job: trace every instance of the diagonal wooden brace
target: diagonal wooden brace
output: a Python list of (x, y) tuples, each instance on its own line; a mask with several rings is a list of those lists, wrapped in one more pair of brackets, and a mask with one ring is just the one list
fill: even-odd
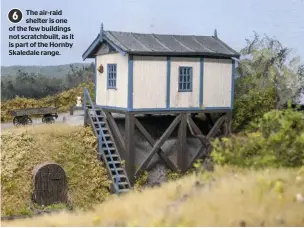
[(135, 173), (135, 177), (139, 177), (137, 176), (142, 172), (143, 168), (144, 170), (152, 158), (155, 153), (160, 150), (160, 148), (167, 139), (171, 134), (181, 119), (181, 115), (178, 115), (173, 121), (167, 129), (160, 138), (161, 139), (157, 140), (147, 157), (144, 162), (140, 165), (138, 169)]
[(192, 135), (200, 140), (203, 144), (203, 145), (207, 145), (206, 146), (210, 144), (210, 143), (207, 137), (204, 135), (203, 134), (196, 124), (194, 122), (192, 118), (188, 115), (187, 117), (187, 121), (190, 131)]
[[(157, 142), (153, 138), (147, 131), (141, 123), (135, 118), (135, 124), (140, 131), (146, 139), (151, 146), (153, 147), (153, 145)], [(176, 171), (176, 168), (172, 161), (167, 157), (163, 151), (160, 146), (156, 147), (158, 148), (157, 152), (159, 155), (165, 162), (172, 171)]]
[[(224, 122), (226, 118), (225, 116), (221, 116), (216, 122), (212, 128), (209, 132), (207, 136), (204, 136), (200, 130), (194, 122), (190, 116), (188, 116), (187, 119), (188, 124), (191, 132), (194, 137), (196, 137), (201, 141), (203, 145), (202, 146), (199, 150), (194, 156), (191, 160), (188, 166), (188, 170), (192, 165), (197, 158), (203, 153), (205, 158), (206, 157), (207, 157), (211, 151), (211, 144), (209, 140), (216, 134), (216, 132), (221, 126)], [(193, 131), (195, 131), (196, 134), (195, 135)]]

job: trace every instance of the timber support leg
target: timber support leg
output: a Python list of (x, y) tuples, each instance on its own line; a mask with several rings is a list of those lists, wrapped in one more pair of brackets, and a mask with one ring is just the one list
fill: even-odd
[(134, 176), (135, 172), (135, 149), (134, 144), (135, 124), (135, 118), (133, 113), (126, 113), (125, 116), (125, 166), (128, 177), (131, 185), (133, 186), (135, 180)]
[(178, 146), (177, 163), (178, 167), (181, 171), (183, 173), (186, 171), (188, 163), (187, 158), (186, 144), (187, 144), (187, 118), (186, 114), (181, 114), (181, 120), (178, 131)]
[(88, 108), (85, 108), (84, 111), (84, 126), (88, 126), (90, 124), (89, 121), (89, 115)]
[(170, 125), (158, 140), (156, 141), (151, 150), (146, 158), (141, 164), (137, 170), (135, 174), (135, 175), (137, 178), (144, 169), (145, 171), (145, 169), (150, 161), (156, 152), (157, 153), (160, 149), (160, 148), (169, 137), (172, 133), (173, 131), (179, 123), (181, 119), (181, 115), (183, 115), (181, 114), (177, 116), (176, 116), (172, 123)]

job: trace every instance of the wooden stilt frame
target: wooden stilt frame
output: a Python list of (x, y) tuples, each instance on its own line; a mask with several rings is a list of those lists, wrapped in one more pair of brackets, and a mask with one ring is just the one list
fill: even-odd
[[(192, 167), (194, 162), (199, 158), (206, 158), (210, 155), (211, 149), (211, 142), (222, 126), (224, 135), (225, 136), (231, 135), (231, 124), (232, 116), (230, 111), (226, 111), (220, 118), (213, 122), (208, 112), (206, 115), (209, 123), (213, 125), (208, 134), (204, 135), (201, 130), (195, 122), (190, 112), (182, 112), (177, 114), (175, 118), (159, 139), (152, 138), (152, 136), (137, 118), (133, 112), (125, 112), (125, 137), (123, 138), (112, 114), (113, 110), (104, 110), (108, 124), (111, 129), (116, 144), (119, 148), (120, 155), (125, 161), (125, 168), (131, 184), (134, 184), (135, 179), (140, 175), (142, 171), (146, 170), (149, 163), (155, 154), (157, 153), (167, 166), (173, 171), (181, 170), (181, 172), (185, 172)], [(135, 128), (138, 129), (150, 145), (152, 147), (144, 161), (139, 165), (138, 169), (135, 169), (135, 139), (134, 141)], [(175, 147), (177, 144), (177, 166), (174, 164), (161, 148), (165, 142), (171, 135), (172, 132), (178, 127), (177, 136), (177, 141)], [(189, 156), (187, 150), (187, 137), (188, 127), (190, 131), (190, 136), (198, 138), (201, 144), (197, 151), (191, 159)]]

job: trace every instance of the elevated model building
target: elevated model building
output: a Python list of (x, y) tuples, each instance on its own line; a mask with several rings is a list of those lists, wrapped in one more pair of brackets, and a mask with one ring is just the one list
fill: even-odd
[[(128, 179), (132, 184), (135, 176), (139, 175), (140, 171), (144, 170), (156, 152), (161, 157), (171, 169), (185, 171), (204, 151), (201, 147), (195, 156), (189, 159), (186, 146), (187, 135), (198, 138), (207, 151), (210, 146), (209, 140), (216, 134), (218, 128), (223, 126), (225, 135), (229, 134), (231, 126), (231, 112), (233, 108), (234, 81), (235, 75), (235, 61), (241, 57), (238, 53), (218, 38), (216, 33), (212, 36), (178, 35), (143, 34), (127, 32), (109, 31), (104, 31), (102, 25), (100, 32), (83, 55), (83, 60), (90, 58), (95, 58), (95, 100), (92, 104), (96, 112), (100, 111), (105, 118), (118, 154), (125, 160), (125, 168)], [(153, 138), (139, 121), (143, 114), (152, 118), (156, 115), (170, 115), (174, 117), (172, 122), (158, 140)], [(145, 161), (140, 164), (138, 169), (135, 168), (135, 159), (134, 134), (135, 124), (150, 144), (152, 148)], [(179, 126), (177, 141), (178, 145), (177, 160), (175, 164), (167, 157), (165, 152), (160, 148), (177, 126)], [(205, 113), (210, 121), (210, 112), (220, 114), (220, 118), (214, 122), (208, 134), (204, 135), (193, 119), (193, 114)], [(121, 113), (125, 115), (125, 131), (123, 140), (111, 113)], [(86, 117), (94, 116), (88, 109)], [(191, 135), (187, 129), (187, 125), (192, 133)]]

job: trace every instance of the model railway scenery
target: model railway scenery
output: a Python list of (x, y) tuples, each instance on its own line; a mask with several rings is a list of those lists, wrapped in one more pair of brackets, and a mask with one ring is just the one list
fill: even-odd
[[(253, 226), (257, 227), (304, 226), (304, 52), (302, 41), (304, 34), (299, 21), (303, 21), (304, 2), (300, 1), (274, 3), (236, 0), (228, 1), (130, 1), (97, 1), (65, 3), (52, 2), (46, 7), (42, 2), (31, 0), (13, 5), (10, 1), (3, 2), (1, 12), (9, 18), (2, 24), (4, 33), (1, 66), (1, 226), (77, 227), (81, 226), (116, 227), (130, 226), (151, 227)], [(52, 28), (52, 34), (44, 34), (48, 28)], [(19, 37), (27, 37), (32, 39), (15, 40)], [(32, 55), (18, 55), (23, 51)]]
[(42, 117), (42, 122), (45, 123), (54, 123), (56, 118), (58, 118), (57, 111), (57, 109), (53, 107), (45, 107), (41, 108), (37, 108), (19, 109), (13, 110), (11, 111), (11, 115), (14, 117), (13, 122), (14, 125), (23, 125), (32, 124), (32, 120), (30, 117), (30, 115), (41, 115)]

